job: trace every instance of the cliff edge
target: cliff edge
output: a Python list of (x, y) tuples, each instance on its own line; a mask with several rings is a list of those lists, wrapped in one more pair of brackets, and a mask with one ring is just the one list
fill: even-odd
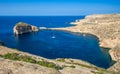
[[(7, 74), (28, 74), (29, 72), (33, 74), (119, 74), (120, 72), (120, 54), (119, 56), (120, 50), (120, 14), (107, 14), (103, 15), (90, 15), (85, 17), (85, 19), (79, 20), (73, 23), (77, 25), (75, 26), (64, 28), (51, 28), (54, 30), (63, 30), (67, 31), (85, 33), (89, 33), (95, 35), (99, 38), (101, 47), (106, 47), (111, 49), (109, 52), (113, 60), (117, 62), (114, 65), (107, 69), (102, 69), (100, 68), (83, 61), (74, 59), (61, 59), (52, 60), (44, 58), (26, 53), (18, 51), (2, 46), (0, 46), (0, 65), (1, 63), (0, 69), (0, 73)], [(14, 28), (14, 33), (19, 34), (27, 33), (30, 32), (37, 31), (37, 29), (36, 28), (32, 29), (32, 26), (25, 23), (19, 22)]]
[(95, 66), (87, 62), (81, 60), (73, 59), (57, 58), (59, 59), (53, 60), (47, 59), (42, 57), (33, 55), (28, 53), (23, 52), (13, 49), (8, 48), (4, 46), (0, 46), (0, 74), (112, 74), (106, 70)]
[(112, 59), (113, 60), (117, 62), (118, 63), (116, 63), (109, 69), (107, 69), (111, 71), (116, 73), (113, 74), (119, 73), (118, 74), (120, 73), (120, 67), (119, 69), (120, 64), (119, 60), (120, 62), (120, 14), (101, 14), (97, 15), (89, 15), (85, 17), (85, 19), (75, 21), (77, 22), (72, 22), (72, 24), (76, 24), (75, 26), (63, 28), (53, 28), (53, 30), (63, 30), (73, 32), (88, 33), (92, 34), (98, 37), (100, 42), (99, 41), (100, 47), (109, 48), (110, 48), (110, 51), (109, 52)]

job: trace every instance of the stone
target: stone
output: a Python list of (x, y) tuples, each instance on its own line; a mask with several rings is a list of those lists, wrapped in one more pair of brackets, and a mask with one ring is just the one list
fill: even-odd
[(13, 74), (12, 70), (8, 69), (3, 69), (5, 68), (1, 69), (0, 70), (0, 74)]
[(112, 59), (112, 60), (117, 61), (119, 61), (120, 59), (120, 44), (117, 45), (109, 51), (110, 55)]
[(35, 26), (30, 25), (26, 23), (20, 22), (16, 24), (13, 29), (14, 30), (14, 34), (19, 35), (17, 34), (21, 34), (28, 33), (38, 31), (38, 28)]
[[(10, 72), (12, 73), (13, 71), (13, 74), (93, 74), (94, 71), (94, 73), (98, 73), (102, 70), (102, 72), (104, 74), (110, 74), (110, 73), (105, 71), (105, 69), (103, 72), (103, 69), (102, 69), (91, 64), (87, 62), (81, 60), (73, 59), (64, 59), (64, 61), (63, 62), (57, 61), (57, 58), (56, 60), (52, 60), (38, 56), (34, 55), (24, 52), (18, 51), (19, 50), (14, 50), (10, 48), (4, 46), (0, 46), (0, 55), (4, 55), (10, 53), (18, 53), (19, 55), (28, 56), (37, 61), (41, 61), (39, 60), (44, 61), (42, 60), (49, 62), (51, 62), (62, 67), (62, 69), (56, 70), (58, 69), (51, 68), (41, 65), (33, 63), (23, 61), (8, 59), (3, 58), (5, 57), (0, 57), (0, 66), (1, 72), (2, 74), (6, 74), (5, 72), (7, 72), (7, 74), (9, 73), (10, 74)], [(71, 67), (69, 66), (75, 66), (75, 68)]]

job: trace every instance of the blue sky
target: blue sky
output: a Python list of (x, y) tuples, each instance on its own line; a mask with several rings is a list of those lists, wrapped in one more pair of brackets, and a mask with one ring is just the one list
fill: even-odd
[(50, 16), (55, 15), (53, 16), (62, 15), (60, 16), (69, 15), (67, 16), (82, 15), (97, 14), (101, 14), (116, 13), (120, 13), (120, 0), (0, 0), (0, 15), (8, 15), (12, 16), (14, 15), (18, 15), (22, 16), (20, 15), (28, 16), (26, 15), (35, 16), (39, 15), (41, 16), (45, 16), (52, 15)]

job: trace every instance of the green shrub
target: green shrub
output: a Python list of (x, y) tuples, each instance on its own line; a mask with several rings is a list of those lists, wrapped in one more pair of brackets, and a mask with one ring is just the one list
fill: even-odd
[(41, 61), (37, 61), (29, 56), (21, 55), (18, 53), (9, 53), (2, 56), (1, 54), (0, 57), (2, 57), (6, 59), (16, 60), (21, 61), (32, 63), (42, 65), (40, 66), (45, 66), (45, 67), (57, 69), (57, 70), (62, 69), (60, 66), (55, 64), (51, 62), (43, 61), (45, 60)]
[(57, 60), (57, 61), (64, 62), (65, 62), (65, 59), (64, 58), (60, 58), (58, 59)]
[(69, 61), (73, 63), (75, 61), (71, 60)]
[(75, 68), (75, 67), (76, 66), (72, 65), (68, 67)]
[(58, 70), (59, 69), (63, 69), (61, 67), (51, 62), (43, 61), (37, 61), (37, 64), (51, 68), (54, 68)]
[(62, 65), (63, 68), (67, 67), (74, 68), (76, 67), (73, 65), (70, 66)]
[(20, 54), (16, 53), (10, 53), (3, 55), (4, 58), (14, 60), (18, 60), (18, 55)]
[(30, 57), (28, 56), (19, 55), (18, 53), (7, 53), (9, 54), (5, 54), (3, 57), (7, 59), (15, 60), (28, 62), (32, 63), (36, 63), (36, 61)]

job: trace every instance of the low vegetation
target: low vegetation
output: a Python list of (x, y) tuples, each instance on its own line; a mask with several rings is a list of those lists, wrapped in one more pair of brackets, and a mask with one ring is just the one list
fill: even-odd
[(77, 65), (88, 68), (97, 68), (89, 65), (87, 65), (78, 63), (74, 63), (73, 59), (72, 61), (71, 59), (69, 62), (64, 59), (64, 58), (60, 58), (56, 60), (60, 62), (65, 62), (65, 63)]
[(56, 70), (62, 69), (62, 67), (60, 67), (60, 66), (55, 64), (51, 62), (43, 61), (44, 60), (40, 61), (37, 61), (29, 56), (22, 55), (18, 53), (7, 53), (9, 54), (1, 55), (0, 56), (1, 57), (7, 59), (14, 60), (27, 62), (36, 64), (50, 68), (58, 69)]
[(17, 26), (31, 26), (29, 24), (22, 22), (20, 22), (15, 25)]
[(68, 66), (66, 65), (62, 65), (63, 68), (67, 67), (74, 68), (76, 67), (73, 65)]
[(97, 66), (90, 65), (79, 63), (75, 63), (73, 60), (69, 59), (69, 61), (65, 61), (67, 60), (64, 58), (61, 58), (57, 59), (57, 61), (62, 62), (64, 62), (68, 64), (73, 64), (71, 66), (63, 65), (62, 66), (63, 68), (67, 67), (74, 68), (76, 67), (73, 65), (77, 65), (83, 67), (93, 69), (97, 71), (95, 72), (96, 71), (92, 71), (92, 73), (97, 74), (102, 74), (109, 73), (106, 69), (95, 67)]
[(66, 62), (64, 58), (58, 58), (57, 61), (62, 62)]

